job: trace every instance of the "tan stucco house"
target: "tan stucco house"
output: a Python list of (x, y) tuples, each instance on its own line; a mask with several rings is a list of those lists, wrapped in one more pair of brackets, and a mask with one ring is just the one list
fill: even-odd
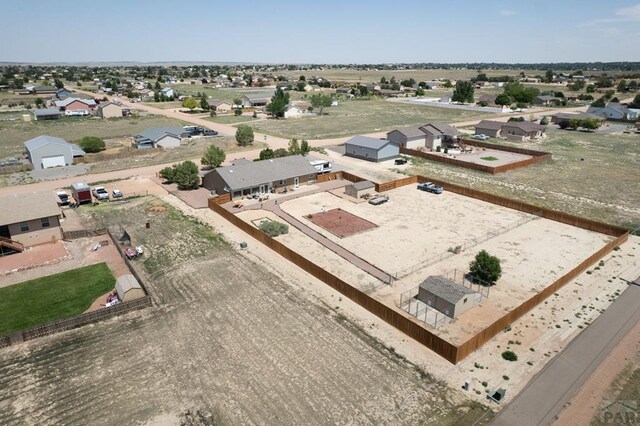
[(61, 211), (58, 205), (54, 192), (28, 192), (0, 197), (0, 245), (2, 250), (12, 249), (21, 252), (23, 248), (46, 243), (54, 242), (62, 238), (60, 223)]
[(110, 102), (100, 103), (97, 109), (97, 115), (102, 118), (120, 118), (123, 116), (122, 111), (122, 107), (114, 103)]

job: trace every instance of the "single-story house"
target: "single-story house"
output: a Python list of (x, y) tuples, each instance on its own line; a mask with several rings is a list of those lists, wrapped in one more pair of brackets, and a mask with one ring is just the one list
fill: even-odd
[(63, 99), (71, 96), (73, 92), (70, 90), (63, 87), (57, 90), (55, 96), (59, 99)]
[(546, 126), (528, 121), (524, 121), (520, 122), (516, 121), (512, 121), (503, 124), (501, 131), (501, 136), (510, 139), (524, 141), (526, 140), (542, 138), (546, 137)]
[(97, 115), (102, 118), (118, 118), (123, 116), (122, 108), (121, 106), (111, 102), (104, 102), (99, 104), (97, 110)]
[(163, 94), (168, 98), (170, 98), (175, 97), (176, 93), (174, 89), (172, 88), (167, 87), (162, 89), (161, 92)]
[(354, 183), (345, 187), (345, 194), (352, 197), (358, 199), (362, 198), (365, 194), (371, 194), (375, 192), (375, 184), (369, 181), (365, 180), (366, 181), (362, 181)]
[(246, 195), (282, 190), (286, 188), (297, 188), (302, 185), (307, 185), (315, 182), (317, 174), (316, 168), (304, 157), (300, 155), (289, 156), (253, 162), (249, 161), (237, 161), (231, 166), (219, 167), (205, 174), (202, 179), (202, 185), (206, 188), (219, 195), (230, 193), (233, 199)]
[(395, 158), (399, 156), (399, 145), (385, 139), (379, 139), (362, 136), (355, 136), (345, 142), (345, 155), (356, 158), (377, 162)]
[(62, 238), (59, 219), (61, 212), (54, 192), (33, 192), (14, 194), (0, 197), (0, 251), (5, 252), (15, 251), (20, 252), (23, 248), (45, 243), (54, 242)]
[(24, 90), (17, 92), (20, 94), (34, 94), (38, 95), (47, 94), (55, 94), (57, 90), (57, 88), (53, 86), (47, 86), (37, 85), (39, 86), (33, 85), (29, 85), (31, 86), (26, 86)]
[(144, 297), (145, 293), (140, 284), (135, 277), (131, 274), (126, 274), (117, 278), (115, 287), (117, 295), (121, 302), (126, 302), (138, 299)]
[(226, 114), (231, 112), (232, 108), (232, 107), (231, 103), (224, 101), (220, 101), (213, 99), (212, 99), (208, 101), (211, 109), (212, 110), (219, 114)]
[(55, 167), (73, 165), (75, 157), (82, 157), (86, 154), (78, 145), (72, 144), (60, 138), (43, 135), (24, 142), (27, 155), (30, 161), (33, 165), (34, 169), (42, 169)]
[(256, 93), (254, 94), (243, 95), (241, 99), (243, 107), (263, 107), (270, 103), (274, 93)]
[(284, 114), (284, 118), (296, 118), (308, 115), (309, 113), (308, 109), (304, 108), (298, 106), (293, 104), (289, 104), (286, 108)]
[(435, 151), (440, 146), (450, 144), (461, 134), (455, 127), (445, 123), (429, 123), (419, 128), (425, 132), (425, 147)]
[(600, 116), (611, 119), (624, 120), (633, 120), (637, 119), (638, 115), (637, 113), (630, 113), (629, 106), (618, 103), (612, 102), (608, 102), (605, 107), (596, 107), (590, 106), (586, 112)]
[(61, 115), (60, 110), (56, 108), (45, 108), (41, 109), (36, 109), (33, 111), (34, 119), (38, 121), (47, 120), (60, 119)]
[(55, 101), (55, 106), (61, 111), (75, 111), (80, 110), (93, 111), (96, 107), (96, 102), (92, 99), (84, 99), (71, 97), (61, 100)]
[(141, 133), (134, 136), (134, 140), (135, 146), (139, 149), (144, 149), (161, 147), (167, 149), (179, 147), (183, 136), (185, 136), (185, 130), (181, 127), (166, 127), (162, 128), (150, 128), (146, 129)]
[(534, 98), (532, 102), (535, 105), (542, 105), (546, 106), (554, 104), (560, 104), (564, 101), (563, 100), (562, 98), (549, 95), (539, 95)]
[(387, 133), (387, 139), (393, 143), (402, 147), (410, 149), (416, 149), (425, 146), (425, 132), (418, 127), (406, 127), (404, 128), (399, 128)]
[(442, 276), (430, 276), (420, 284), (417, 297), (420, 301), (452, 318), (455, 318), (471, 308), (475, 305), (475, 292)]
[(501, 132), (502, 126), (506, 123), (497, 121), (487, 120), (483, 120), (479, 122), (479, 123), (475, 125), (475, 134), (478, 135), (483, 134), (492, 138), (496, 138), (501, 136)]
[(550, 121), (552, 123), (560, 125), (563, 123), (567, 123), (573, 119), (583, 120), (588, 119), (597, 119), (602, 125), (606, 120), (604, 117), (594, 114), (582, 112), (561, 112), (552, 115)]
[(496, 105), (495, 103), (497, 96), (495, 95), (486, 94), (481, 94), (476, 102), (478, 104), (486, 103), (488, 105)]

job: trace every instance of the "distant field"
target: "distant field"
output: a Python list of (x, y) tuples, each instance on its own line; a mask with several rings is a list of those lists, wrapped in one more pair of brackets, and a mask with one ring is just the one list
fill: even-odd
[(251, 123), (251, 121), (255, 121), (257, 119), (253, 119), (251, 115), (236, 116), (234, 115), (222, 115), (218, 116), (212, 117), (207, 117), (204, 119), (213, 122), (223, 124), (232, 124), (230, 125), (241, 123)]
[(101, 263), (9, 286), (0, 289), (0, 335), (5, 335), (12, 332), (36, 326), (80, 314), (89, 308), (96, 299), (114, 288), (115, 284), (115, 279), (105, 263)]
[(93, 117), (88, 118), (78, 117), (64, 117), (58, 120), (23, 122), (19, 120), (13, 121), (0, 121), (0, 158), (18, 155), (24, 151), (24, 142), (40, 135), (46, 135), (63, 138), (69, 142), (79, 141), (82, 137), (90, 135), (102, 138), (110, 138), (126, 136), (130, 136), (149, 127), (180, 126), (185, 125), (181, 121), (164, 117), (151, 115), (146, 117), (114, 119), (105, 120)]
[(638, 164), (640, 157), (640, 135), (617, 134), (611, 135), (550, 129), (546, 133), (550, 136), (542, 142), (500, 142), (506, 145), (549, 151), (553, 154), (553, 160), (536, 165), (496, 175), (490, 175), (465, 169), (419, 160), (409, 169), (409, 173), (437, 177), (500, 195), (590, 218), (629, 227), (640, 226), (640, 192), (637, 187), (640, 180), (640, 168)]
[(255, 123), (251, 125), (257, 131), (277, 136), (289, 138), (294, 137), (304, 139), (321, 139), (376, 132), (385, 132), (398, 127), (417, 125), (430, 121), (452, 122), (491, 117), (493, 114), (470, 111), (441, 108), (429, 106), (393, 103), (380, 99), (365, 101), (341, 101), (338, 106), (324, 109), (327, 115), (283, 120), (268, 120)]

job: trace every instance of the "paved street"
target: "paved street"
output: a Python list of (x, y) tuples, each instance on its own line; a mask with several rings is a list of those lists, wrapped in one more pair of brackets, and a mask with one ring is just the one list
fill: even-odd
[(493, 424), (497, 426), (527, 425), (547, 425), (552, 424), (563, 407), (581, 387), (587, 379), (599, 366), (602, 361), (617, 344), (640, 320), (640, 278), (638, 278), (635, 285), (630, 285), (602, 315), (581, 333), (534, 378), (511, 403), (506, 406), (495, 418)]

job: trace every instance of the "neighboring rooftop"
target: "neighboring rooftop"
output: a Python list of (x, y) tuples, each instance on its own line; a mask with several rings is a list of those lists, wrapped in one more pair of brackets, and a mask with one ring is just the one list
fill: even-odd
[(352, 184), (352, 187), (357, 190), (363, 190), (373, 188), (375, 188), (375, 184), (370, 181), (366, 180), (358, 182)]
[(28, 151), (32, 152), (46, 145), (52, 144), (71, 149), (73, 156), (84, 156), (86, 153), (77, 145), (69, 143), (63, 139), (46, 135), (42, 135), (27, 141), (24, 144)]
[(353, 137), (345, 142), (345, 144), (357, 146), (365, 148), (380, 149), (386, 145), (390, 143), (390, 141), (385, 139), (380, 139), (363, 136), (357, 136)]
[(68, 106), (71, 102), (77, 101), (81, 102), (89, 106), (95, 106), (96, 102), (92, 99), (87, 99), (72, 97), (68, 97), (63, 100), (55, 101), (55, 105), (59, 108)]
[(515, 127), (520, 129), (526, 132), (532, 132), (540, 130), (545, 130), (546, 126), (535, 123), (528, 121), (511, 121), (503, 124), (503, 127)]
[(420, 127), (424, 132), (429, 133), (435, 136), (442, 135), (456, 136), (461, 135), (457, 128), (445, 123), (433, 122), (432, 123), (428, 123)]
[(180, 138), (185, 132), (184, 128), (180, 127), (164, 127), (160, 128), (147, 128), (142, 132), (134, 136), (135, 141), (146, 140), (153, 141), (153, 142), (157, 141), (166, 135), (172, 135)]
[(216, 168), (211, 172), (216, 172), (222, 177), (229, 187), (231, 191), (255, 186), (271, 182), (307, 175), (313, 175), (317, 174), (317, 170), (310, 163), (307, 159), (300, 155), (289, 156), (253, 162), (243, 162), (230, 166)]
[(60, 111), (56, 108), (42, 108), (40, 109), (36, 109), (35, 108), (34, 113), (36, 117), (41, 117), (55, 115), (60, 115)]
[(8, 195), (0, 197), (0, 226), (29, 221), (47, 217), (60, 216), (60, 209), (58, 206), (55, 193), (51, 191), (45, 192), (30, 192)]
[(440, 276), (430, 276), (422, 282), (419, 287), (424, 289), (438, 297), (454, 304), (458, 302), (464, 297), (475, 293), (475, 292), (444, 277)]
[(494, 121), (490, 120), (482, 120), (477, 124), (474, 126), (477, 128), (487, 129), (494, 130), (500, 130), (505, 123), (503, 122)]

